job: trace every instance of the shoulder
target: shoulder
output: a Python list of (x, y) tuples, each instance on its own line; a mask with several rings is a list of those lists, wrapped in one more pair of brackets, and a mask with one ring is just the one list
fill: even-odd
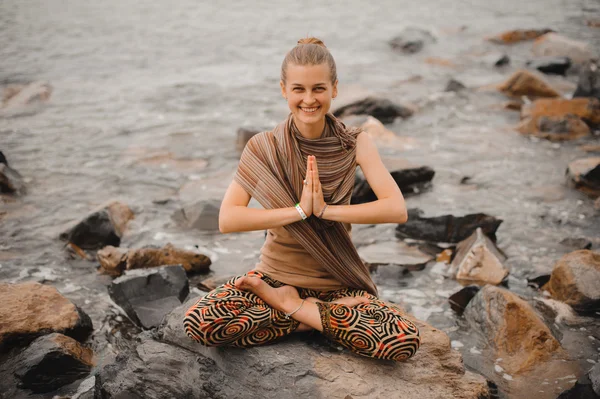
[(374, 154), (378, 154), (377, 149), (370, 135), (367, 132), (363, 131), (357, 135), (356, 140), (356, 159), (359, 166), (363, 161), (363, 163), (373, 156)]

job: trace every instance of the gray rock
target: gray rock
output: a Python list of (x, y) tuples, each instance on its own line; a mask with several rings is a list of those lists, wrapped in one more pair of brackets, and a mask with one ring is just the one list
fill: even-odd
[(202, 200), (197, 202), (184, 205), (181, 209), (176, 211), (173, 215), (173, 219), (189, 228), (192, 228), (203, 231), (212, 232), (218, 231), (219, 227), (219, 214), (221, 202), (220, 200)]
[(593, 391), (594, 391), (596, 395), (600, 396), (600, 363), (596, 363), (589, 372), (588, 375), (590, 380), (592, 384)]
[(392, 123), (397, 117), (406, 118), (410, 117), (413, 113), (413, 110), (407, 107), (393, 103), (393, 102), (387, 99), (369, 97), (341, 107), (334, 111), (334, 115), (340, 118), (344, 118), (349, 115), (359, 115), (364, 114), (373, 116), (385, 124), (388, 123)]
[(81, 346), (78, 342), (71, 338), (61, 334), (54, 333), (39, 338), (32, 342), (30, 346), (21, 353), (15, 363), (14, 374), (20, 381), (19, 388), (29, 389), (37, 393), (49, 392), (88, 375), (93, 365), (93, 354), (92, 350)]
[(567, 70), (571, 67), (571, 62), (570, 58), (566, 57), (551, 57), (543, 57), (530, 61), (528, 61), (526, 65), (530, 68), (535, 69), (545, 74), (566, 75)]
[(432, 242), (457, 243), (467, 238), (480, 226), (483, 232), (494, 241), (496, 240), (495, 234), (502, 220), (482, 213), (470, 214), (464, 216), (458, 217), (451, 215), (446, 215), (429, 218), (422, 217), (422, 211), (415, 208), (408, 211), (409, 214), (407, 222), (396, 227), (396, 235), (400, 238), (410, 238)]
[(436, 42), (435, 36), (430, 32), (421, 28), (409, 27), (402, 31), (399, 35), (390, 40), (389, 44), (393, 50), (408, 54), (413, 54), (419, 52), (427, 44), (431, 44)]
[(249, 127), (240, 127), (237, 131), (236, 150), (240, 153), (242, 152), (250, 138), (259, 133), (269, 129), (264, 129)]
[(445, 90), (443, 91), (450, 92), (458, 92), (463, 90), (467, 87), (461, 82), (454, 79), (451, 79), (447, 84)]
[[(390, 173), (395, 182), (404, 194), (421, 191), (427, 184), (431, 182), (435, 174), (434, 170), (427, 166), (424, 166), (416, 168), (411, 168), (396, 170)], [(376, 200), (377, 198), (367, 180), (357, 175), (351, 200), (352, 204), (364, 203)]]
[(138, 269), (127, 271), (125, 275), (115, 279), (108, 288), (110, 297), (120, 306), (135, 323), (146, 329), (158, 326), (165, 315), (181, 304), (189, 294), (189, 285), (185, 270), (181, 265), (167, 266), (150, 269)]
[(595, 97), (600, 99), (600, 66), (598, 60), (590, 60), (582, 66), (577, 87), (572, 97)]
[(396, 265), (404, 267), (409, 270), (423, 270), (426, 264), (435, 258), (422, 252), (418, 248), (410, 246), (401, 241), (394, 241), (392, 242), (381, 242), (361, 247), (358, 248), (358, 253), (365, 263), (372, 267), (382, 265)]
[(25, 184), (21, 175), (17, 171), (13, 169), (5, 163), (0, 163), (0, 193), (12, 193), (21, 194), (25, 193)]

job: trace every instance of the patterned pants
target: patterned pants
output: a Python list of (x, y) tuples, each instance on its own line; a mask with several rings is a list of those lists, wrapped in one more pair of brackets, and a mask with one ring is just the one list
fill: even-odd
[[(314, 297), (326, 302), (317, 302), (325, 336), (360, 355), (382, 359), (403, 360), (413, 356), (421, 344), (418, 328), (395, 307), (362, 290), (347, 288), (330, 291), (318, 291), (302, 288), (297, 288), (301, 298)], [(242, 276), (238, 276), (201, 298), (187, 312), (183, 322), (186, 334), (191, 338), (207, 346), (223, 346), (248, 347), (267, 343), (291, 333), (301, 324), (292, 318), (286, 319), (284, 313), (272, 308), (254, 293), (236, 289), (233, 283)], [(327, 302), (348, 296), (366, 296), (371, 302), (353, 307)], [(245, 275), (259, 277), (273, 287), (280, 287), (284, 284), (260, 272), (250, 271)]]

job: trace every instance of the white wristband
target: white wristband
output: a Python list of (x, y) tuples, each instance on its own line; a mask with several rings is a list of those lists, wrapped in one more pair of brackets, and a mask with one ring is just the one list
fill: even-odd
[(301, 216), (303, 221), (304, 220), (308, 218), (307, 217), (305, 213), (301, 207), (299, 203), (295, 204), (295, 207)]

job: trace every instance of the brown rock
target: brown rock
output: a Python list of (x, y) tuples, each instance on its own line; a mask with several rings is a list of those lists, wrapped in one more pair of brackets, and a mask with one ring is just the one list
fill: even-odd
[(578, 149), (589, 153), (600, 153), (600, 144), (587, 144), (579, 146), (578, 145)]
[(591, 130), (587, 124), (577, 116), (570, 114), (563, 116), (540, 116), (533, 118), (527, 118), (523, 120), (517, 125), (516, 130), (523, 134), (527, 134), (552, 141), (561, 141), (572, 140), (591, 135)]
[(590, 27), (600, 28), (600, 19), (588, 19), (590, 20), (586, 20), (586, 25)]
[(452, 257), (453, 251), (452, 249), (448, 248), (436, 255), (436, 262), (450, 263)]
[(587, 61), (593, 56), (589, 45), (583, 42), (570, 39), (555, 33), (548, 33), (538, 38), (533, 42), (532, 53), (537, 56), (562, 56), (569, 57), (573, 63), (579, 64)]
[(37, 101), (47, 101), (51, 94), (52, 88), (48, 83), (42, 82), (33, 82), (26, 85), (20, 86), (13, 85), (13, 86), (9, 88), (8, 92), (4, 94), (3, 108), (15, 108), (22, 107)]
[(104, 208), (108, 210), (109, 217), (115, 229), (115, 231), (119, 236), (123, 236), (127, 225), (130, 220), (134, 219), (134, 214), (132, 210), (125, 204), (121, 202), (117, 201), (113, 201), (108, 203)]
[(600, 124), (600, 100), (593, 98), (577, 98), (573, 99), (538, 99), (529, 104), (523, 106), (521, 115), (522, 119), (532, 118), (534, 120), (542, 116), (549, 117), (564, 117), (569, 114), (577, 116), (588, 123), (595, 124)]
[(578, 250), (565, 255), (556, 263), (553, 270), (549, 281), (543, 288), (549, 291), (553, 298), (564, 302), (572, 306), (575, 310), (585, 312), (592, 311), (596, 311), (600, 309), (600, 253), (595, 252), (588, 250)]
[(84, 340), (93, 329), (90, 317), (64, 297), (53, 287), (31, 282), (20, 284), (0, 284), (0, 341), (0, 351), (12, 345), (24, 345), (41, 335), (54, 332), (58, 332), (79, 340)]
[(507, 31), (495, 36), (486, 39), (490, 41), (499, 44), (511, 44), (523, 41), (529, 40), (533, 40), (545, 34), (554, 31), (550, 29), (519, 29), (517, 30), (513, 30)]
[(580, 159), (574, 161), (569, 164), (566, 173), (569, 179), (569, 184), (573, 185), (575, 188), (595, 198), (600, 195), (600, 157), (592, 157), (588, 158)]
[(269, 129), (249, 128), (241, 127), (237, 129), (236, 150), (240, 153), (243, 151), (248, 141), (255, 135), (259, 133)]
[(485, 285), (469, 303), (465, 309), (464, 316), (471, 327), (476, 330), (480, 331), (495, 350), (495, 356), (503, 359), (502, 366), (505, 371), (512, 375), (528, 371), (550, 360), (555, 356), (563, 357), (567, 355), (549, 329), (528, 303), (515, 294), (503, 288), (490, 285)]
[(517, 71), (503, 83), (498, 86), (498, 90), (510, 96), (521, 97), (519, 96), (538, 97), (560, 97), (560, 94), (552, 87), (547, 83), (542, 75), (536, 72), (524, 70)]
[(421, 251), (416, 247), (410, 246), (402, 241), (392, 241), (390, 242), (380, 242), (364, 246), (358, 248), (358, 253), (363, 260), (370, 268), (381, 265), (396, 265), (405, 267), (409, 270), (422, 270), (429, 261), (433, 260), (433, 257)]
[(115, 276), (120, 276), (124, 270), (156, 267), (168, 265), (182, 265), (187, 273), (193, 273), (198, 272), (203, 273), (208, 272), (211, 261), (207, 256), (191, 251), (176, 248), (170, 243), (161, 248), (149, 248), (133, 249), (126, 252), (118, 248), (108, 246), (97, 252), (97, 257), (100, 264), (99, 272)]
[(472, 284), (473, 283), (481, 285), (488, 284), (499, 284), (510, 272), (502, 265), (506, 258), (497, 248), (493, 242), (484, 234), (481, 228), (477, 228), (475, 232), (468, 238), (458, 244), (456, 250), (456, 255), (451, 265), (453, 273), (457, 280)]

